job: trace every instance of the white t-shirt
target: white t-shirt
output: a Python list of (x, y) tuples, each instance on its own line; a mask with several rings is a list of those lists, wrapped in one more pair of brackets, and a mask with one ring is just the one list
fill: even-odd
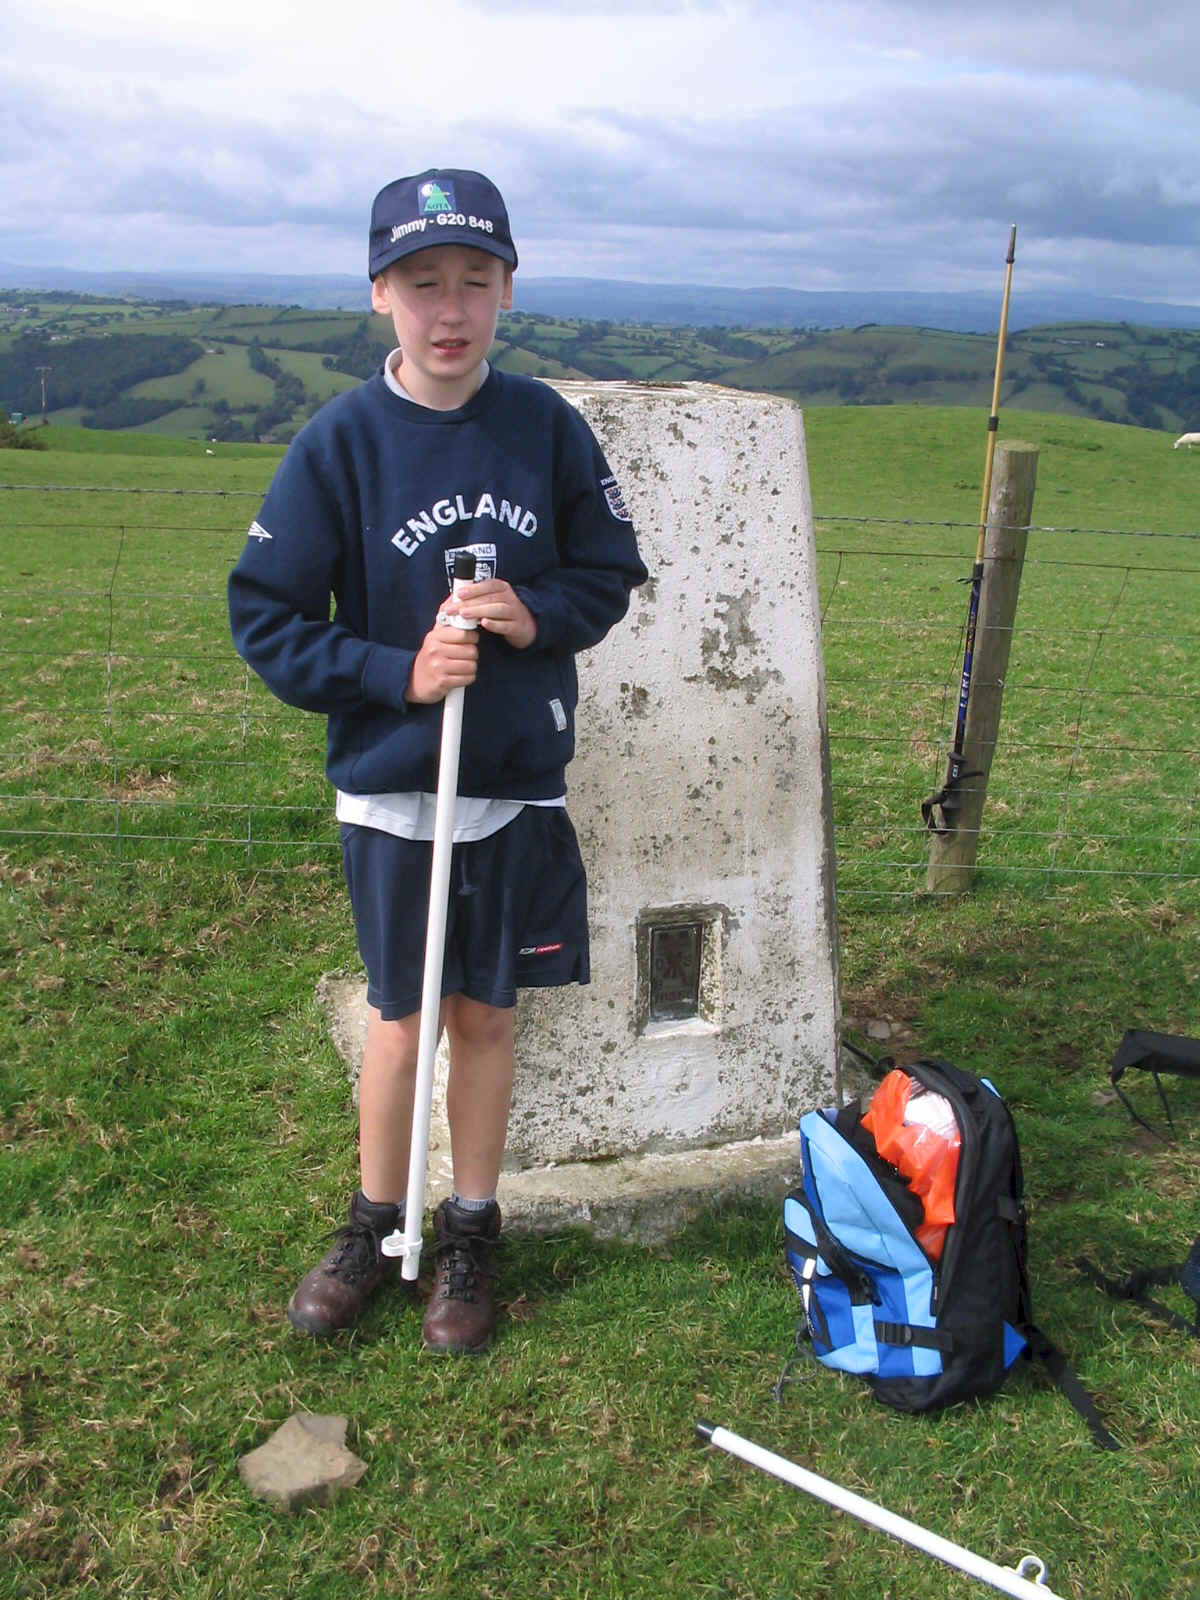
[[(433, 840), (436, 795), (420, 791), (359, 795), (337, 790), (336, 817), (339, 822), (370, 827), (410, 840)], [(520, 801), (515, 799), (456, 796), (453, 843), (463, 843), (482, 839), (497, 831), (515, 818), (526, 804), (565, 807), (565, 795), (549, 800)], [(398, 348), (390, 353), (385, 363), (384, 375), (388, 388), (411, 403), (417, 404), (401, 384), (393, 369), (401, 363), (402, 352)], [(480, 383), (486, 381), (489, 369), (484, 361)]]

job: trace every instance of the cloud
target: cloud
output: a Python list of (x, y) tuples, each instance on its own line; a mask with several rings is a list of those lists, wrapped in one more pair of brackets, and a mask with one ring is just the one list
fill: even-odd
[(605, 140), (596, 138), (592, 123), (554, 138), (520, 130), (517, 165), (531, 180), (519, 198), (532, 232), (566, 238), (568, 225), (594, 231), (631, 252), (639, 235), (654, 276), (677, 276), (681, 258), (704, 237), (691, 279), (715, 267), (756, 283), (786, 281), (803, 266), (806, 281), (918, 288), (932, 270), (955, 273), (957, 287), (983, 286), (1013, 220), (1029, 238), (1075, 244), (1091, 238), (1098, 247), (1194, 248), (1200, 244), (1200, 204), (1189, 153), (1200, 127), (1181, 140), (1158, 129), (1141, 135), (1141, 149), (1131, 148), (1126, 129), (1140, 118), (1139, 98), (1128, 89), (1115, 92), (1101, 121), (1088, 95), (1000, 77), (984, 82), (956, 78), (895, 90), (885, 105), (863, 92), (821, 106), (710, 122), (607, 116)]
[(1195, 15), (1177, 0), (1089, 0), (1085, 8), (1075, 0), (1009, 0), (1001, 10), (964, 6), (960, 0), (843, 0), (837, 11), (846, 29), (884, 49), (903, 46), (921, 60), (969, 64), (973, 71), (984, 72), (1011, 68), (1043, 78), (1081, 77), (1102, 84), (1126, 82), (1157, 92), (1167, 90), (1195, 101), (1200, 90)]
[(394, 16), (362, 11), (319, 33), (297, 25), (292, 6), (169, 0), (148, 16), (138, 0), (50, 0), (11, 21), (0, 80), (0, 258), (88, 265), (361, 272), (370, 196), (397, 174), (441, 163), (480, 167), (498, 180), (509, 202), (527, 276), (568, 274), (806, 287), (987, 288), (995, 281), (1011, 221), (1019, 223), (1021, 271), (1028, 281), (1160, 298), (1200, 299), (1200, 184), (1192, 157), (1200, 132), (1193, 19), (1158, 1), (1095, 0), (1082, 21), (1073, 1), (1011, 0), (1002, 17), (948, 0), (827, 0), (823, 6), (755, 0), (680, 0), (673, 4), (585, 0), (565, 14), (541, 0), (518, 0), (499, 12), (477, 0), (413, 0)]

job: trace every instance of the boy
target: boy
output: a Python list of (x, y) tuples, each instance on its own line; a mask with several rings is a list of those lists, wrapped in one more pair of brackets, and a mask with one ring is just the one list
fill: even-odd
[[(373, 309), (391, 318), (398, 344), (374, 378), (329, 403), (297, 436), (277, 472), (229, 582), (230, 623), (237, 650), (282, 700), (327, 715), (327, 775), (336, 786), (344, 865), (368, 987), (368, 1024), (359, 1085), (360, 1188), (332, 1249), (302, 1280), (287, 1309), (292, 1325), (319, 1338), (353, 1326), (380, 1284), (405, 1281), (379, 1242), (404, 1221), (442, 702), (452, 687), (466, 687), (443, 984), (443, 1018), (451, 1054), (446, 1106), (452, 1135), (453, 1193), (435, 1212), (436, 1283), (421, 1328), (429, 1350), (479, 1352), (495, 1332), (495, 1258), (501, 1222), (496, 1193), (511, 1097), (516, 988), (588, 981), (585, 873), (565, 806), (564, 768), (574, 751), (575, 653), (597, 643), (626, 612), (630, 590), (647, 577), (619, 490), (584, 419), (547, 386), (488, 366), (499, 310), (510, 307), (517, 256), (501, 195), (481, 173), (438, 168), (388, 184), (374, 200), (368, 252)], [(477, 582), (449, 594), (454, 552), (473, 552)], [(443, 621), (457, 612), (479, 631), (457, 629)]]

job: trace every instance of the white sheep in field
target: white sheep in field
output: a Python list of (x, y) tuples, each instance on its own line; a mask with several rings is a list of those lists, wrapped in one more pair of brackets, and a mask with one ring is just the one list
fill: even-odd
[(1190, 432), (1182, 435), (1176, 440), (1173, 448), (1177, 449), (1181, 446), (1187, 446), (1190, 452), (1193, 445), (1200, 445), (1200, 432)]

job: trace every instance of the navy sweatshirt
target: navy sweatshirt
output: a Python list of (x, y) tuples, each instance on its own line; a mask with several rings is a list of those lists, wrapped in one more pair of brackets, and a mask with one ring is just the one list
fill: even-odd
[(524, 652), (480, 630), (478, 676), (465, 695), (459, 792), (484, 797), (547, 799), (564, 793), (564, 769), (574, 751), (575, 653), (597, 643), (627, 611), (630, 590), (647, 577), (620, 491), (584, 418), (549, 386), (494, 369), (468, 404), (449, 413), (426, 409), (391, 392), (381, 373), (326, 405), (297, 436), (280, 465), (229, 580), (230, 621), (236, 649), (273, 692), (287, 703), (328, 716), (327, 777), (341, 790), (362, 794), (435, 789), (442, 705), (411, 705), (404, 697), (414, 658), (447, 595), (454, 551), (467, 548), (476, 553), (478, 574), (508, 581), (536, 618), (537, 638)]

